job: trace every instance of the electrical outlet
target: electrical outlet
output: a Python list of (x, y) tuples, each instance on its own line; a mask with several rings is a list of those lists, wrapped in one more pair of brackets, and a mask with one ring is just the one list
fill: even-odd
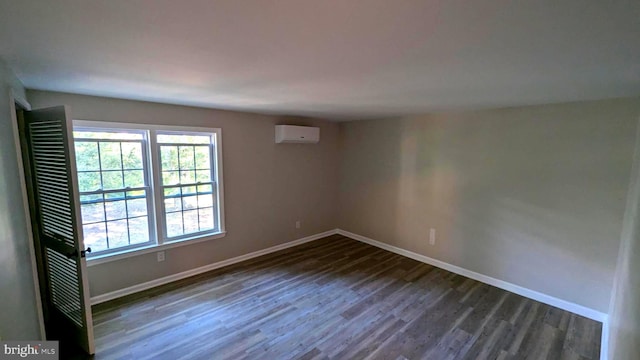
[(300, 229), (301, 227), (301, 221), (299, 220), (297, 221), (296, 221), (295, 225), (296, 229)]
[(436, 232), (435, 228), (431, 228), (429, 234), (429, 244), (431, 245), (435, 245), (436, 239)]
[(157, 253), (157, 261), (160, 262), (165, 261), (165, 253), (164, 251), (160, 251), (158, 252)]

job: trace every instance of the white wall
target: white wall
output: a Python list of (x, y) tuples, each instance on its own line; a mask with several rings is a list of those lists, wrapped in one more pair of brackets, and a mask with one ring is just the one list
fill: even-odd
[[(90, 267), (92, 295), (98, 295), (337, 227), (606, 313), (613, 287), (632, 160), (636, 123), (640, 110), (639, 98), (441, 114), (338, 124), (317, 120), (297, 119), (37, 91), (27, 94), (34, 107), (69, 104), (75, 119), (210, 126), (223, 127), (228, 237), (167, 251), (167, 262), (157, 264), (154, 253)], [(619, 283), (621, 304), (613, 308), (618, 319), (632, 319), (637, 313), (637, 269), (627, 264), (639, 263), (637, 241), (623, 243)], [(273, 144), (273, 124), (294, 122), (322, 127), (321, 143), (317, 146)], [(638, 332), (618, 334), (637, 320), (619, 321), (615, 337), (635, 340)], [(427, 240), (429, 227), (437, 228), (437, 244), (429, 247)], [(293, 221), (302, 219), (303, 230), (294, 230)], [(13, 159), (3, 148), (2, 160)]]
[(610, 312), (609, 359), (614, 360), (636, 360), (640, 354), (640, 124), (639, 122), (632, 175), (627, 200), (627, 208), (625, 214), (616, 274)]
[[(384, 120), (350, 122), (341, 124), (341, 178), (339, 227), (352, 232), (602, 312), (608, 313), (632, 158), (636, 122), (640, 109), (640, 99), (618, 99), (612, 100), (430, 115)], [(438, 229), (436, 246), (428, 245), (429, 228)]]
[(27, 223), (25, 216), (13, 134), (12, 111), (10, 100), (10, 94), (12, 90), (18, 97), (25, 98), (24, 88), (8, 67), (0, 59), (0, 337), (4, 340), (33, 340), (40, 339), (40, 331), (37, 314), (36, 299), (27, 231)]
[[(321, 120), (267, 116), (237, 112), (95, 97), (36, 91), (28, 91), (29, 100), (34, 108), (69, 104), (73, 119), (120, 122), (149, 123), (172, 125), (222, 127), (223, 150), (225, 214), (227, 237), (166, 250), (166, 262), (157, 262), (155, 252), (89, 267), (91, 295), (95, 296), (210, 264), (336, 228), (338, 182), (338, 124)], [(319, 144), (274, 144), (274, 125), (285, 123), (320, 126), (321, 139)], [(302, 220), (302, 229), (295, 229), (295, 220)]]

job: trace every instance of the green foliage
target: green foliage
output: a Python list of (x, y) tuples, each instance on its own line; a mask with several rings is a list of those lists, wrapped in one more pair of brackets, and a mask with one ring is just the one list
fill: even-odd
[(179, 149), (180, 170), (191, 170), (195, 169), (195, 165), (194, 146), (180, 146)]
[(106, 190), (120, 189), (124, 187), (141, 187), (145, 185), (143, 168), (142, 147), (141, 142), (116, 142), (80, 140), (75, 142), (76, 160), (78, 174), (79, 188), (81, 192), (93, 191), (101, 189)]
[(161, 146), (161, 163), (163, 171), (176, 170), (180, 169), (179, 168), (178, 155), (178, 151), (177, 146)]
[(161, 152), (162, 176), (163, 185), (170, 185), (194, 183), (198, 181), (211, 181), (210, 168), (210, 145), (204, 145), (183, 146), (177, 145), (161, 145)]
[(93, 142), (76, 142), (75, 145), (76, 158), (77, 168), (78, 171), (99, 170), (98, 151), (98, 147), (97, 143)]

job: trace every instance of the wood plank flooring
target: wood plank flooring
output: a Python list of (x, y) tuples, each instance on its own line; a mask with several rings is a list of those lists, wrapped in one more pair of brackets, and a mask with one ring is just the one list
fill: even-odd
[(94, 307), (94, 318), (97, 349), (96, 359), (579, 359), (599, 359), (601, 324), (585, 318), (449, 272), (340, 236), (336, 235), (264, 256)]

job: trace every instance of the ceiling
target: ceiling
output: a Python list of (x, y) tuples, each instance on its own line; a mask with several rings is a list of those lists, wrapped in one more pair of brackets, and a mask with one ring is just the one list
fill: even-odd
[(27, 88), (275, 114), (301, 115), (341, 120), (383, 117), (448, 110), (524, 105), (640, 95), (640, 1), (634, 0), (491, 0), (235, 0), (223, 1), (199, 0), (120, 0), (98, 1), (74, 0), (0, 0), (0, 54)]

